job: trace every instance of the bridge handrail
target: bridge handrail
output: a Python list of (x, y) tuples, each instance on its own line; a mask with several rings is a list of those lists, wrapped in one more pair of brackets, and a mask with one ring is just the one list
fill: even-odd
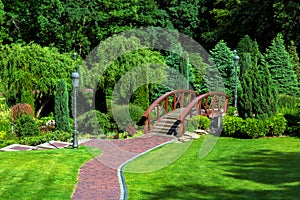
[[(195, 95), (195, 97), (199, 95), (198, 93), (192, 90), (175, 90), (166, 93), (153, 102), (149, 107), (144, 113), (142, 116), (144, 122), (145, 121), (146, 121), (144, 131), (147, 132), (146, 127), (148, 125), (150, 125), (150, 114), (162, 101), (166, 102), (164, 108), (166, 113), (168, 113), (168, 98), (173, 95), (176, 96), (176, 94), (181, 94), (188, 93), (191, 95)], [(174, 102), (172, 106), (172, 110), (176, 109), (176, 108), (178, 101), (177, 99), (177, 102)], [(185, 102), (180, 102), (181, 104)], [(181, 107), (184, 105), (180, 105)], [(173, 100), (175, 101), (175, 99)], [(149, 130), (149, 127), (148, 128)]]
[[(207, 112), (208, 108), (208, 101), (207, 101), (209, 96), (221, 96), (225, 97), (224, 107), (224, 111), (222, 112), (226, 113), (228, 108), (228, 103), (230, 99), (230, 97), (224, 93), (222, 92), (210, 92), (198, 96), (187, 106), (178, 118), (178, 122), (179, 120), (181, 124), (180, 125), (179, 135), (181, 135), (183, 133), (184, 129), (184, 123), (183, 125), (184, 120), (189, 113), (191, 116), (192, 109), (196, 106), (198, 106), (197, 109), (198, 115), (200, 111), (201, 112), (199, 109), (199, 102), (206, 98), (206, 107), (204, 107), (205, 111), (206, 112)], [(218, 111), (220, 108), (220, 100), (219, 98), (218, 107)], [(200, 109), (201, 109), (202, 104), (201, 106), (200, 104)], [(205, 114), (209, 115), (209, 113), (207, 113)]]

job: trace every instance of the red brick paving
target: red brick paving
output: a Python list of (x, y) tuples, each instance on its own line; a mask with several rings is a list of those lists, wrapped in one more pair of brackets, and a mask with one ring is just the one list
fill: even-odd
[(75, 191), (72, 198), (74, 200), (115, 200), (120, 199), (120, 188), (117, 171), (118, 169), (123, 163), (137, 155), (164, 143), (172, 140), (175, 138), (155, 135), (152, 136), (146, 135), (139, 138), (123, 140), (91, 140), (87, 142), (83, 143), (83, 145), (99, 148), (103, 151), (101, 155), (86, 163), (80, 170), (79, 174), (78, 183)]

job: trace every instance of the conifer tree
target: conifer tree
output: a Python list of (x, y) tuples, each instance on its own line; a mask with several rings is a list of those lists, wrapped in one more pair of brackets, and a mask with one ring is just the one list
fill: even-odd
[(60, 79), (57, 83), (56, 87), (55, 96), (55, 122), (56, 128), (57, 130), (66, 131), (70, 131), (69, 114), (69, 106), (68, 102), (69, 100), (66, 82), (64, 80)]
[(264, 60), (263, 56), (260, 52), (257, 42), (252, 40), (249, 36), (245, 36), (239, 43), (237, 48), (239, 52), (240, 60), (241, 71), (240, 80), (241, 86), (238, 92), (238, 111), (240, 116), (244, 118), (253, 117), (259, 118), (261, 119), (272, 116), (276, 113), (277, 95), (277, 91), (272, 81), (270, 73), (267, 64)]
[(239, 63), (240, 71), (240, 78), (247, 69), (248, 68), (252, 65), (258, 65), (259, 63), (263, 58), (263, 56), (259, 50), (259, 48), (257, 42), (252, 40), (249, 35), (247, 35), (243, 37), (238, 44), (237, 49), (240, 59)]
[(297, 86), (297, 78), (294, 70), (293, 69), (293, 65), (292, 60), (290, 56), (285, 47), (283, 37), (280, 33), (272, 40), (272, 44), (267, 48), (265, 57), (268, 64), (272, 79), (273, 79), (274, 83), (277, 87), (280, 94), (285, 94), (297, 96), (299, 94), (299, 90)]
[(231, 97), (234, 97), (235, 83), (235, 70), (233, 57), (234, 57), (233, 53), (227, 45), (222, 39), (221, 41), (217, 43), (215, 47), (210, 52), (211, 58), (212, 60), (215, 64), (217, 68), (218, 69), (223, 81), (225, 89), (225, 93)]
[(299, 57), (296, 46), (295, 47), (294, 41), (291, 41), (291, 43), (288, 49), (288, 51), (292, 60), (292, 63), (294, 67), (294, 71), (295, 71), (297, 77), (298, 87), (300, 87), (300, 62)]

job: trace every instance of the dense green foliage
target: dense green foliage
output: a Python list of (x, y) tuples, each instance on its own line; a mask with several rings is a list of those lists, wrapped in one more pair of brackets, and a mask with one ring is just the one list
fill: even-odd
[(79, 132), (83, 134), (102, 135), (102, 136), (107, 134), (111, 129), (111, 124), (109, 115), (104, 114), (97, 110), (91, 110), (87, 112), (78, 117), (78, 121), (77, 123), (78, 127), (77, 127)]
[[(211, 58), (214, 62), (222, 78), (223, 84), (224, 82), (225, 92), (229, 97), (234, 97), (235, 81), (235, 69), (233, 57), (233, 53), (227, 45), (222, 39), (210, 52), (211, 56)], [(231, 98), (232, 103), (233, 102), (233, 98)]]
[(121, 130), (125, 131), (128, 126), (135, 126), (140, 119), (144, 112), (144, 110), (140, 107), (136, 105), (132, 104), (128, 105), (124, 105), (122, 106), (118, 105), (114, 105), (113, 108), (112, 112), (114, 120), (115, 120), (120, 130)]
[[(74, 62), (71, 58), (71, 52), (77, 52), (80, 58), (76, 64), (84, 84), (79, 89), (93, 89), (94, 93), (84, 94), (79, 97), (101, 113), (102, 125), (105, 133), (117, 130), (117, 120), (111, 119), (111, 105), (117, 104), (121, 106), (134, 104), (144, 110), (156, 99), (167, 91), (178, 88), (177, 82), (183, 82), (179, 87), (191, 88), (200, 93), (204, 93), (210, 90), (221, 90), (224, 82), (226, 92), (234, 101), (235, 71), (238, 75), (238, 113), (244, 119), (249, 118), (266, 119), (276, 114), (277, 88), (280, 94), (299, 95), (299, 57), (297, 51), (300, 45), (297, 27), (299, 3), (278, 0), (270, 2), (261, 0), (256, 1), (212, 0), (214, 1), (196, 0), (187, 1), (181, 0), (163, 1), (153, 0), (89, 1), (85, 0), (71, 1), (54, 0), (50, 2), (44, 1), (17, 1), (1, 0), (0, 5), (0, 96), (5, 98), (7, 109), (18, 103), (26, 103), (31, 105), (36, 117), (46, 116), (55, 110), (55, 117), (64, 109), (65, 117), (56, 120), (58, 130), (61, 124), (66, 124), (65, 130), (70, 131), (68, 115), (69, 104), (65, 98), (63, 109), (58, 107), (58, 103), (54, 104), (56, 87), (59, 80), (66, 80), (65, 97), (66, 99), (71, 88), (69, 73), (74, 69)], [(206, 47), (212, 56), (206, 56), (204, 49), (200, 58), (192, 54), (193, 48), (180, 33), (186, 34)], [(153, 32), (147, 33), (140, 29), (123, 35), (117, 34), (134, 28), (155, 26), (167, 28), (172, 33), (166, 37), (153, 27)], [(236, 71), (233, 62), (232, 50), (236, 48), (241, 61)], [(9, 131), (9, 120), (1, 120), (1, 131)], [(91, 118), (89, 124), (93, 127), (98, 127), (99, 121)], [(219, 72), (206, 64), (210, 61), (214, 62)], [(187, 80), (181, 81), (178, 71)], [(284, 113), (290, 126), (290, 118)], [(190, 48), (191, 52), (186, 51), (185, 47)], [(1, 111), (1, 117), (7, 111)], [(293, 122), (292, 128), (298, 124)], [(156, 48), (147, 48), (154, 45)], [(82, 57), (86, 62), (82, 63)]]
[(287, 121), (287, 125), (286, 134), (300, 136), (300, 98), (298, 97), (291, 96), (287, 95), (279, 95), (278, 103), (277, 108), (278, 106), (278, 112), (283, 114), (284, 116)]
[(33, 117), (27, 114), (23, 114), (21, 117), (16, 120), (15, 125), (15, 132), (18, 137), (22, 139), (23, 138), (25, 137), (38, 136), (41, 134), (37, 126), (35, 121), (34, 121)]
[(31, 43), (27, 45), (18, 44), (6, 45), (0, 45), (0, 81), (7, 84), (2, 84), (2, 95), (9, 100), (11, 104), (22, 102), (21, 96), (26, 94), (28, 100), (28, 95), (33, 95), (35, 106), (36, 116), (39, 116), (43, 109), (53, 98), (56, 84), (59, 79), (69, 79), (70, 72), (73, 66), (73, 62), (68, 54), (60, 54), (57, 49), (50, 47), (42, 47), (36, 44)]
[(199, 115), (198, 116), (194, 116), (190, 119), (188, 123), (187, 130), (193, 132), (193, 131), (198, 129), (207, 130), (209, 128), (210, 124), (210, 119), (208, 117)]
[(271, 45), (266, 51), (266, 59), (274, 84), (277, 86), (279, 94), (297, 95), (295, 96), (299, 95), (299, 90), (298, 86), (297, 79), (293, 66), (292, 60), (285, 46), (282, 34), (278, 34), (277, 37), (272, 40), (272, 44)]
[(291, 58), (294, 69), (295, 72), (297, 77), (298, 87), (300, 87), (300, 62), (299, 57), (296, 46), (295, 47), (294, 41), (291, 41), (291, 44), (289, 46), (288, 51)]
[(55, 125), (56, 130), (66, 131), (66, 132), (70, 131), (69, 112), (69, 97), (67, 89), (67, 85), (65, 81), (63, 80), (59, 80), (57, 83), (55, 93), (55, 103), (54, 107), (55, 113)]
[(223, 121), (223, 130), (222, 135), (227, 136), (242, 138), (256, 138), (266, 136), (279, 136), (283, 135), (287, 127), (287, 122), (283, 115), (281, 114), (277, 114), (269, 118), (264, 119), (264, 120), (253, 118), (249, 118), (243, 119), (239, 117), (231, 116), (226, 116)]
[(59, 141), (71, 142), (73, 135), (71, 132), (58, 131), (54, 131), (46, 134), (41, 134), (36, 136), (28, 137), (24, 137), (18, 141), (15, 141), (22, 144), (34, 146), (54, 140)]
[(249, 36), (245, 36), (240, 42), (238, 46), (242, 60), (240, 64), (241, 73), (240, 78), (240, 86), (238, 89), (238, 110), (239, 114), (242, 118), (253, 117), (257, 118), (262, 119), (272, 116), (276, 113), (277, 95), (277, 89), (273, 83), (267, 66), (262, 55), (259, 50), (258, 45), (254, 40), (253, 42)]

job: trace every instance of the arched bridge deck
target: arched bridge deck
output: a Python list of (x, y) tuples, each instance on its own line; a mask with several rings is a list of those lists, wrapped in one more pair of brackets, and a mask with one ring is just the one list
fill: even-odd
[(163, 95), (156, 100), (152, 104), (145, 112), (142, 116), (145, 122), (144, 129), (144, 133), (152, 132), (157, 133), (174, 134), (180, 137), (184, 132), (187, 123), (191, 117), (197, 115), (201, 115), (206, 116), (210, 118), (214, 118), (221, 114), (222, 115), (226, 113), (228, 108), (228, 103), (230, 98), (224, 93), (220, 92), (211, 92), (204, 94), (200, 95), (194, 91), (190, 90), (174, 90)]

